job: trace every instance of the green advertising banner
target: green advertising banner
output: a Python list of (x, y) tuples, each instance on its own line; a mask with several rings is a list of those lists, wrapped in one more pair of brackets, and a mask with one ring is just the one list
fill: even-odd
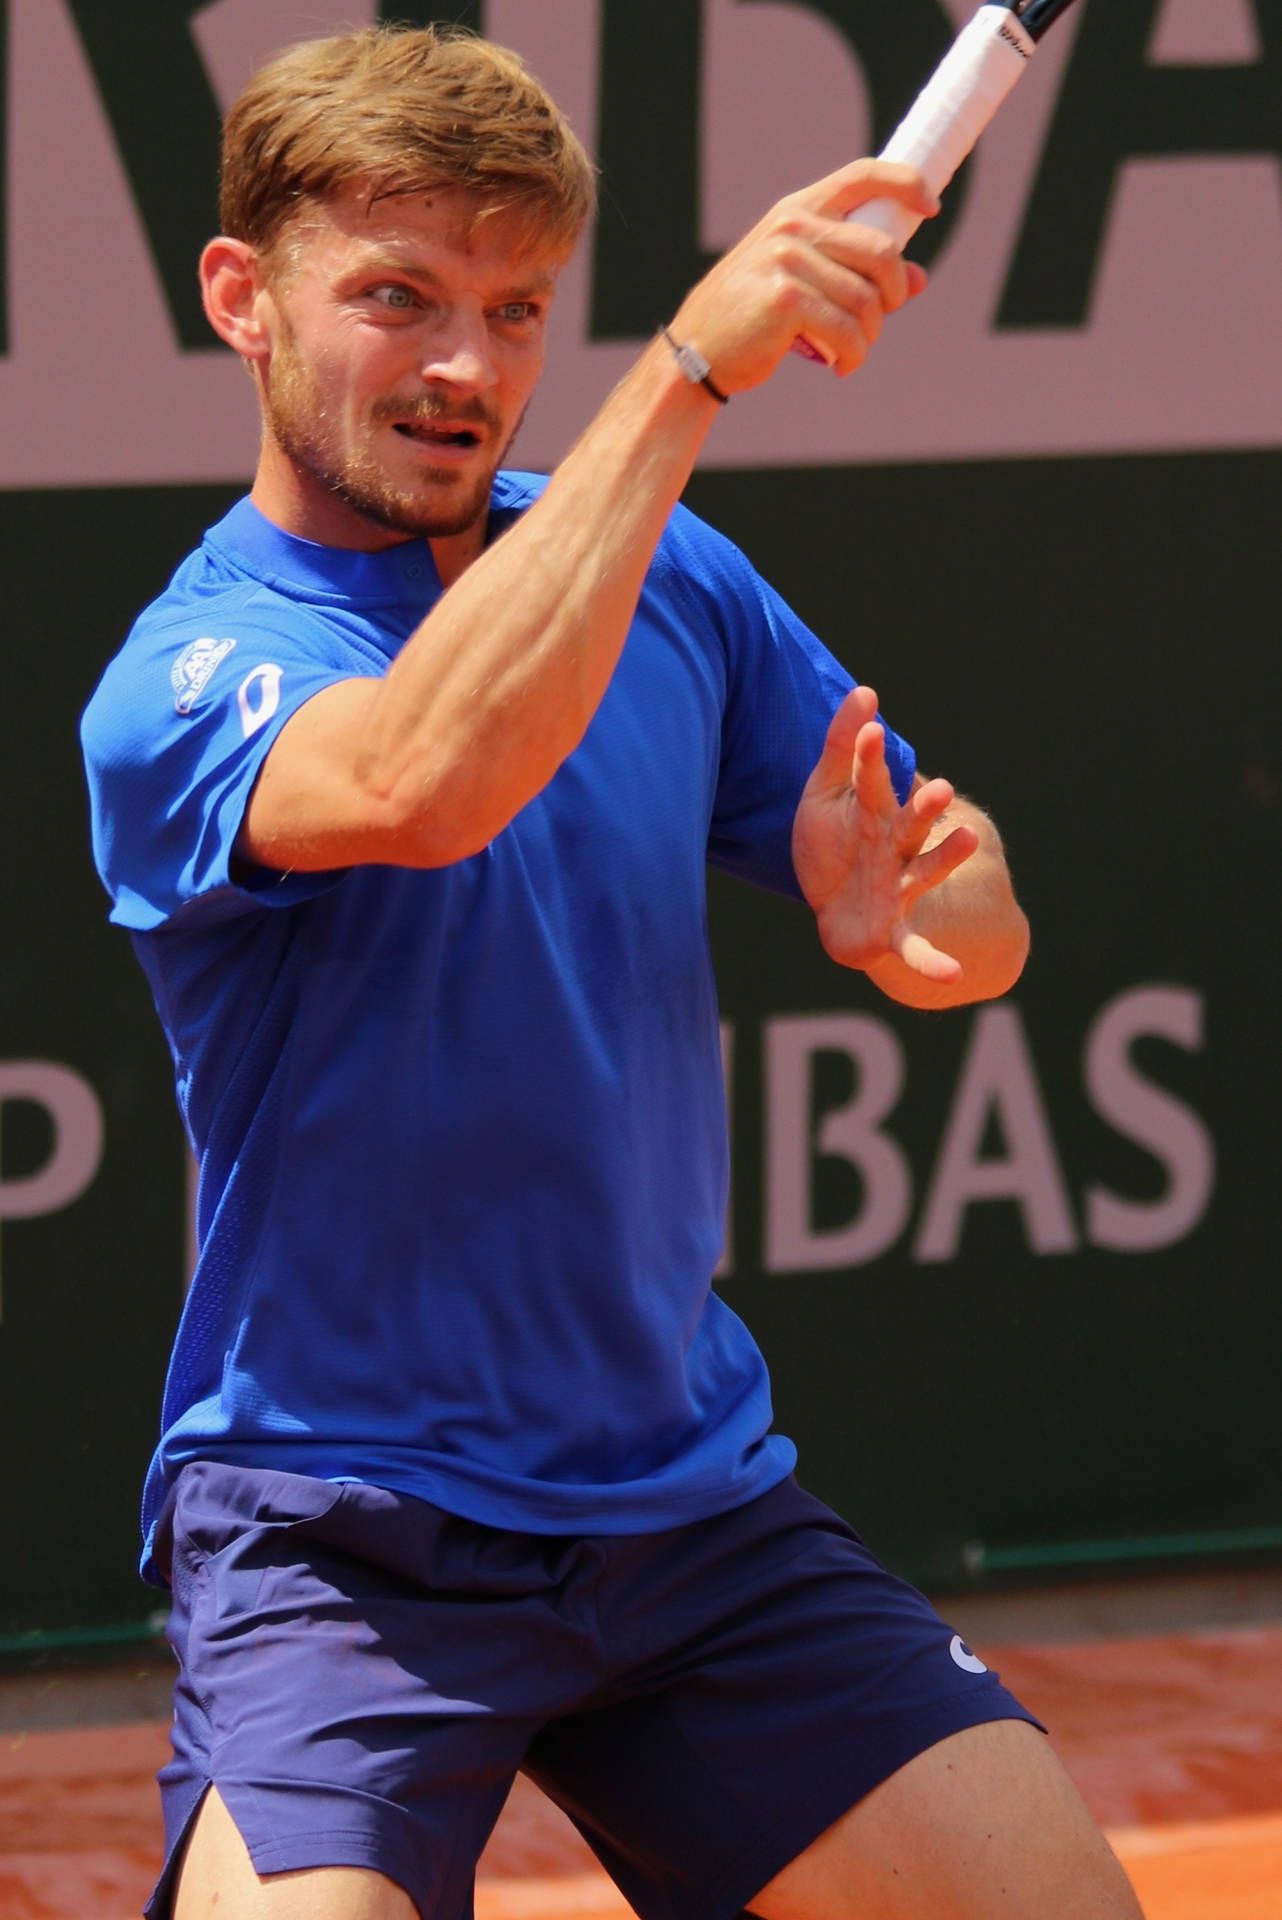
[[(1275, 989), (1282, 812), (1282, 700), (1271, 622), (1282, 467), (1281, 0), (1083, 0), (1046, 44), (918, 247), (933, 283), (844, 386), (800, 361), (724, 411), (687, 500), (739, 543), (881, 701), (921, 758), (994, 813), (1033, 927), (1033, 957), (1003, 1002), (947, 1015), (908, 1015), (826, 960), (803, 909), (714, 879), (711, 900), (736, 1172), (720, 1286), (763, 1343), (805, 1477), (901, 1569), (936, 1588), (1054, 1570), (1282, 1550), (1282, 1454), (1274, 1377), (1282, 1332), (1272, 1140), (1282, 1042)], [(0, 1648), (127, 1630), (157, 1604), (134, 1577), (137, 1499), (188, 1263), (188, 1170), (166, 1051), (126, 936), (112, 930), (91, 864), (75, 723), (134, 615), (249, 478), (257, 438), (249, 383), (200, 316), (192, 266), (213, 221), (218, 118), (259, 59), (303, 30), (293, 1), (0, 0), (0, 55), (7, 72), (0, 339), (0, 500), (8, 595), (3, 741), (5, 966), (0, 973), (0, 1419), (17, 1513), (0, 1573)], [(881, 141), (971, 6), (965, 1), (489, 0), (458, 16), (523, 52), (594, 148), (603, 171), (602, 221), (561, 286), (547, 373), (515, 457), (549, 468), (691, 281), (773, 198)], [(378, 10), (316, 0), (304, 28), (322, 32)]]
[[(887, 714), (911, 728), (923, 765), (982, 795), (1002, 830), (1034, 939), (1024, 979), (1002, 1003), (948, 1015), (903, 1014), (819, 953), (805, 912), (723, 884), (713, 895), (719, 974), (734, 1092), (735, 1193), (727, 1294), (771, 1354), (780, 1424), (797, 1438), (812, 1482), (900, 1564), (938, 1586), (976, 1575), (1278, 1546), (1282, 1457), (1275, 1376), (1282, 1312), (1274, 1264), (1282, 1220), (1271, 1135), (1282, 1034), (1274, 977), (1282, 803), (1282, 670), (1267, 635), (1282, 457), (1275, 453), (700, 477), (692, 502), (745, 535), (768, 572), (856, 667), (871, 657)], [(819, 576), (808, 556), (851, 551), (853, 529), (867, 561)]]

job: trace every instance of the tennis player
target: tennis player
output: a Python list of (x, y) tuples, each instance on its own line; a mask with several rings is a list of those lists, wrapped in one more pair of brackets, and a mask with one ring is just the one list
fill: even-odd
[[(802, 330), (850, 373), (924, 277), (847, 214), (875, 194), (934, 210), (909, 170), (862, 161), (781, 202), (690, 293), (549, 480), (501, 466), (537, 382), (557, 280), (592, 206), (591, 168), (557, 109), (511, 54), (471, 37), (373, 29), (296, 46), (258, 73), (227, 119), (221, 235), (201, 260), (209, 320), (253, 378), (263, 418), (256, 480), (139, 620), (84, 718), (97, 861), (156, 996), (199, 1169), (199, 1265), (177, 1337), (145, 1503), (145, 1573), (173, 1590), (174, 1757), (161, 1776), (168, 1856), (150, 1913), (208, 1920), (465, 1920), (477, 1857), (520, 1768), (569, 1812), (642, 1919), (1133, 1920), (1138, 1911), (1116, 1862), (1030, 1716), (917, 1593), (885, 1573), (846, 1526), (797, 1487), (753, 1339), (711, 1288), (728, 1181), (717, 1015), (705, 930), (705, 861), (811, 903), (826, 951), (905, 1004), (935, 1008), (1002, 993), (1019, 976), (1028, 940), (995, 830), (978, 809), (916, 770), (912, 750), (738, 551), (676, 503), (721, 408), (769, 378)], [(897, 641), (904, 612), (870, 572), (850, 598), (867, 653)]]

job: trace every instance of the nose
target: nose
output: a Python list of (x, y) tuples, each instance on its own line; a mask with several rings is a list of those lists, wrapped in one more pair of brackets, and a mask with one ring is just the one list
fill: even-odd
[(432, 339), (420, 370), (425, 383), (444, 383), (469, 392), (479, 392), (495, 386), (498, 377), (492, 354), (490, 336), (484, 313), (455, 308)]

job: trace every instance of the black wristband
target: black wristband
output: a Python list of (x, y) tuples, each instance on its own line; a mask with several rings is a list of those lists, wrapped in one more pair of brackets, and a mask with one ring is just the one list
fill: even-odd
[(662, 336), (671, 349), (684, 376), (693, 384), (701, 384), (721, 406), (728, 404), (729, 396), (718, 388), (711, 378), (709, 362), (691, 346), (678, 343), (666, 326), (660, 329)]

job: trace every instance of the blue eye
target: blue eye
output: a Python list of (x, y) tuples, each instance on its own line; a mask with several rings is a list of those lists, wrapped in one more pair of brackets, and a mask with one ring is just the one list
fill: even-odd
[(380, 299), (382, 304), (394, 310), (405, 311), (414, 305), (414, 296), (408, 287), (397, 284), (387, 284), (372, 290), (375, 297)]

